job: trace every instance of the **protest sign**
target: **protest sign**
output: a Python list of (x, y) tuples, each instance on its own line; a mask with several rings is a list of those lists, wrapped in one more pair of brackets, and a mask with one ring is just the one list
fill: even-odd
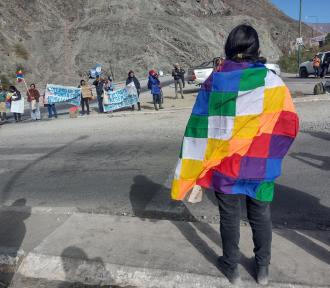
[(128, 88), (121, 89), (114, 91), (106, 91), (104, 97), (108, 97), (108, 101), (104, 101), (110, 104), (106, 105), (103, 105), (104, 109), (105, 112), (109, 112), (112, 111), (126, 107), (129, 107), (136, 104), (138, 101), (138, 97), (136, 89), (131, 87), (126, 87)]
[(47, 98), (47, 103), (50, 104), (61, 103), (66, 102), (73, 105), (78, 106), (80, 105), (81, 97), (81, 89), (79, 88), (74, 87), (57, 85), (51, 84), (47, 84), (45, 94), (46, 100)]

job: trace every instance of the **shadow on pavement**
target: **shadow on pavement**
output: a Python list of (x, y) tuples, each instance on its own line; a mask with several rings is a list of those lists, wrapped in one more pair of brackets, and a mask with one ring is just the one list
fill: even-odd
[[(272, 218), (274, 224), (282, 224), (281, 226), (295, 227), (295, 226), (301, 229), (314, 229), (320, 228), (327, 231), (330, 227), (330, 208), (325, 206), (321, 205), (319, 199), (301, 191), (281, 185), (276, 185), (275, 192), (275, 196), (272, 205)], [(290, 241), (325, 263), (330, 264), (330, 251), (310, 239), (312, 238), (328, 246), (330, 245), (330, 233), (311, 233), (311, 231), (305, 230), (301, 232), (291, 229), (281, 229), (276, 231), (276, 233)]]
[[(102, 274), (94, 275), (94, 276), (101, 280), (99, 285), (89, 285), (79, 282), (71, 282), (76, 278), (82, 278), (84, 273), (88, 276), (90, 271), (84, 270), (89, 267), (84, 265), (85, 260), (89, 262), (91, 261), (97, 264), (98, 268), (97, 272), (102, 271), (101, 273), (107, 273), (102, 259), (99, 257), (89, 259), (88, 256), (83, 249), (73, 246), (65, 248), (61, 254), (63, 270), (65, 273), (67, 282), (59, 284), (57, 288), (84, 288), (82, 287), (89, 288), (96, 288), (100, 287), (105, 288), (111, 288), (116, 286), (108, 285), (101, 285)], [(86, 281), (89, 278), (86, 276)]]
[[(291, 157), (300, 161), (312, 167), (324, 170), (330, 170), (330, 158), (329, 156), (325, 156), (317, 155), (310, 153), (306, 153), (301, 152), (297, 153), (290, 153), (290, 155)], [(319, 162), (319, 164), (315, 163), (315, 161)]]
[(306, 133), (316, 138), (318, 138), (324, 140), (330, 140), (330, 133), (319, 131), (305, 131), (307, 132), (301, 131), (302, 133)]
[(272, 211), (272, 222), (281, 226), (287, 226), (291, 228), (310, 229), (326, 227), (330, 228), (330, 208), (325, 206), (321, 205), (319, 199), (305, 192), (294, 189), (280, 184), (276, 184), (275, 189), (274, 199), (271, 205)]
[[(136, 216), (141, 218), (158, 219), (156, 220), (163, 219), (170, 220), (173, 225), (175, 225), (180, 232), (191, 245), (209, 262), (215, 266), (217, 266), (217, 260), (219, 256), (198, 234), (197, 232), (203, 233), (206, 237), (221, 248), (220, 234), (210, 225), (208, 223), (200, 222), (194, 217), (182, 201), (174, 201), (170, 199), (170, 193), (169, 189), (151, 180), (142, 174), (134, 177), (134, 182), (131, 187), (130, 194), (130, 199), (133, 211)], [(158, 193), (160, 193), (168, 195), (168, 199), (169, 211), (153, 210), (146, 209), (148, 205)], [(254, 259), (247, 258), (245, 255), (241, 254), (241, 264), (252, 277), (255, 278), (254, 267)]]
[[(1, 282), (8, 284), (10, 283), (14, 275), (15, 271), (18, 266), (18, 262), (23, 255), (19, 255), (19, 250), (24, 239), (26, 232), (26, 227), (24, 221), (31, 216), (31, 208), (26, 205), (26, 199), (22, 198), (16, 200), (10, 207), (15, 208), (8, 211), (0, 211), (0, 249), (4, 248), (4, 251), (0, 251), (0, 254), (8, 256), (15, 260), (13, 264), (6, 267), (4, 272), (0, 265), (0, 288), (1, 286)], [(17, 211), (14, 209), (17, 208)]]
[(15, 172), (12, 176), (7, 179), (6, 180), (6, 184), (0, 196), (0, 203), (2, 203), (7, 200), (13, 187), (18, 179), (19, 178), (27, 171), (28, 171), (34, 166), (42, 161), (43, 161), (54, 155), (54, 154), (59, 152), (63, 150), (69, 146), (75, 143), (88, 138), (90, 136), (84, 135), (86, 136), (81, 136), (68, 143), (50, 151), (49, 152), (33, 161), (30, 162), (19, 170)]

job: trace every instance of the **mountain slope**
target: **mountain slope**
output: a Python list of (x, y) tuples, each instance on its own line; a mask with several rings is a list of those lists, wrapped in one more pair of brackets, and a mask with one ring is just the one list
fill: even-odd
[(284, 15), (266, 0), (157, 0), (110, 0), (66, 0), (1, 0), (0, 5), (0, 51), (1, 55), (0, 74), (12, 76), (17, 66), (22, 67), (27, 71), (28, 79), (35, 82), (47, 82), (76, 85), (80, 75), (97, 63), (101, 63), (105, 69), (114, 74), (116, 79), (123, 79), (129, 69), (133, 69), (140, 75), (144, 75), (148, 69), (153, 68), (169, 71), (173, 63), (179, 62), (186, 66), (190, 66), (223, 54), (224, 41), (232, 28), (241, 23), (250, 23), (259, 31), (262, 45), (262, 54), (272, 61), (276, 61), (281, 54), (297, 36), (297, 23)]

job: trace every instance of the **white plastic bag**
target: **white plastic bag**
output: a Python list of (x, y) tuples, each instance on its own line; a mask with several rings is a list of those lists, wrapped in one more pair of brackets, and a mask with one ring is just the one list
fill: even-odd
[(197, 203), (202, 201), (203, 192), (203, 188), (201, 186), (197, 185), (195, 185), (192, 190), (192, 191), (189, 196), (188, 201), (188, 202), (193, 203)]

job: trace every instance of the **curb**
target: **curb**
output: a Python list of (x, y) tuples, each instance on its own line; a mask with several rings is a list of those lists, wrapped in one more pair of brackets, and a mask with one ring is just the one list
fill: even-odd
[[(179, 272), (145, 268), (141, 267), (133, 267), (107, 263), (103, 263), (97, 259), (85, 260), (40, 254), (30, 253), (22, 262), (10, 286), (12, 288), (17, 288), (26, 287), (24, 284), (25, 279), (42, 279), (49, 282), (56, 281), (89, 285), (116, 285), (125, 287), (162, 288), (175, 288), (179, 287), (186, 288), (204, 288), (233, 287), (226, 278), (185, 272)], [(321, 286), (308, 286), (297, 284), (271, 282), (267, 287), (274, 288), (292, 288), (323, 287)], [(248, 281), (244, 281), (240, 287), (258, 287), (255, 282)]]

